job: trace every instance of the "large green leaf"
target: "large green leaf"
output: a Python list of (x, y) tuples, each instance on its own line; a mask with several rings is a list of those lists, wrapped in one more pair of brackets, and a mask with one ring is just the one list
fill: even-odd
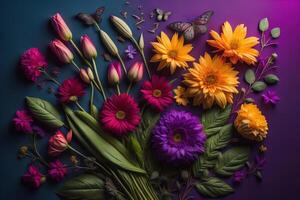
[(57, 194), (61, 199), (66, 200), (104, 200), (105, 198), (104, 192), (105, 192), (104, 184), (103, 180), (96, 175), (92, 174), (82, 174), (65, 182), (61, 188), (57, 191)]
[(255, 82), (256, 76), (255, 78), (255, 73), (252, 69), (248, 69), (245, 73), (245, 76), (244, 77), (246, 82), (251, 85), (252, 84)]
[(248, 161), (250, 152), (250, 148), (248, 147), (243, 147), (245, 146), (241, 147), (234, 147), (228, 150), (221, 156), (219, 156), (218, 161), (215, 167), (215, 172), (220, 175), (226, 176), (230, 176), (237, 170), (244, 166), (247, 161)]
[(98, 157), (100, 155), (108, 161), (117, 166), (129, 171), (131, 171), (139, 173), (145, 173), (145, 170), (142, 169), (137, 166), (129, 160), (116, 148), (100, 134), (99, 134), (84, 121), (77, 117), (72, 110), (66, 107), (65, 108), (65, 112), (68, 118), (71, 122), (80, 136), (84, 141), (85, 143), (89, 144), (92, 151), (91, 153), (95, 154), (96, 153), (95, 157)]
[(208, 197), (212, 197), (214, 198), (224, 196), (234, 192), (234, 189), (229, 185), (225, 182), (218, 178), (214, 177), (209, 177), (201, 182), (196, 184), (196, 189), (203, 195)]
[(202, 115), (201, 121), (204, 126), (204, 130), (207, 136), (209, 137), (219, 132), (222, 126), (224, 126), (227, 122), (229, 118), (231, 111), (231, 106), (227, 106), (223, 109), (218, 107), (215, 107), (209, 110), (205, 111)]
[(47, 101), (43, 100), (39, 98), (31, 97), (26, 97), (26, 103), (27, 107), (30, 111), (35, 119), (46, 125), (50, 127), (57, 128), (58, 128), (64, 125), (64, 124), (59, 113), (55, 107), (50, 103)]

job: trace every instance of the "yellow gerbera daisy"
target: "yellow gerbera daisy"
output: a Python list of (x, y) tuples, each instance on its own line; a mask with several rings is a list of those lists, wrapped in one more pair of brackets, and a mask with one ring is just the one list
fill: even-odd
[(208, 53), (205, 53), (204, 57), (200, 57), (199, 63), (194, 63), (192, 68), (189, 69), (189, 73), (183, 75), (184, 77), (184, 82), (188, 87), (186, 93), (188, 97), (193, 97), (193, 104), (198, 105), (203, 104), (203, 108), (206, 109), (211, 108), (214, 103), (218, 105), (223, 108), (228, 104), (233, 104), (233, 94), (238, 93), (237, 87), (239, 83), (238, 78), (238, 72), (233, 69), (230, 63), (225, 63), (225, 60), (221, 57), (216, 55), (212, 58)]
[(266, 138), (268, 129), (268, 124), (265, 117), (261, 112), (257, 106), (257, 105), (250, 103), (252, 104), (243, 104), (238, 112), (237, 118), (236, 118), (234, 123), (237, 130), (243, 137), (251, 140), (260, 141), (264, 140)]
[(186, 106), (188, 103), (188, 99), (185, 94), (186, 89), (183, 87), (182, 86), (178, 86), (177, 88), (173, 90), (175, 94), (175, 96), (174, 97), (177, 104), (180, 105)]
[(177, 67), (182, 68), (187, 68), (188, 66), (187, 62), (196, 60), (191, 56), (190, 57), (189, 53), (192, 49), (193, 48), (191, 44), (188, 44), (184, 45), (184, 40), (183, 36), (182, 36), (178, 38), (178, 34), (176, 32), (173, 36), (171, 40), (168, 37), (164, 32), (161, 32), (161, 37), (157, 36), (157, 41), (159, 42), (153, 42), (151, 43), (154, 49), (153, 50), (156, 54), (151, 58), (150, 62), (160, 62), (158, 67), (157, 70), (161, 70), (165, 67), (170, 67), (170, 71), (172, 75), (175, 71)]
[(252, 48), (259, 43), (259, 38), (255, 37), (246, 37), (247, 33), (247, 27), (244, 26), (244, 24), (241, 24), (236, 27), (234, 31), (232, 29), (230, 23), (226, 21), (222, 27), (222, 32), (221, 37), (217, 32), (213, 31), (209, 32), (214, 40), (207, 40), (208, 44), (218, 49), (218, 51), (222, 51), (224, 57), (228, 57), (233, 64), (236, 64), (238, 61), (245, 62), (248, 64), (253, 64), (257, 61), (257, 57), (259, 53), (256, 49)]

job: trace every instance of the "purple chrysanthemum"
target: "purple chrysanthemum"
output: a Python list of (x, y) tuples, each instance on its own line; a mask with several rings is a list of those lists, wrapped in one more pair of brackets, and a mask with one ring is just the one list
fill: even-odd
[(184, 111), (180, 111), (172, 110), (161, 117), (160, 121), (158, 122), (153, 131), (153, 146), (158, 154), (160, 159), (174, 165), (185, 165), (190, 164), (198, 158), (199, 154), (204, 153), (204, 143), (206, 139), (206, 136), (203, 131), (203, 127), (198, 118), (194, 116), (190, 113)]

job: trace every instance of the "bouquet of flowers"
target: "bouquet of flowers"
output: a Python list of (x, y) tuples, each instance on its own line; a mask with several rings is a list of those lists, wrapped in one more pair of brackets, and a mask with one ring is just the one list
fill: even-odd
[[(97, 18), (93, 15), (81, 14), (80, 18), (87, 24), (95, 27), (106, 50), (115, 60), (109, 64), (107, 72), (108, 83), (115, 88), (115, 94), (109, 96), (99, 75), (96, 62), (98, 53), (94, 44), (88, 35), (82, 35), (79, 47), (73, 39), (72, 33), (61, 15), (57, 13), (50, 19), (59, 39), (55, 39), (48, 44), (51, 51), (61, 63), (73, 66), (76, 75), (61, 82), (57, 80), (55, 70), (51, 71), (45, 58), (39, 49), (31, 48), (24, 52), (21, 58), (22, 69), (27, 79), (36, 83), (43, 77), (52, 82), (57, 88), (56, 94), (59, 104), (53, 104), (46, 100), (34, 97), (25, 97), (26, 107), (17, 111), (13, 122), (17, 130), (32, 137), (32, 144), (20, 147), (19, 157), (28, 157), (31, 161), (26, 173), (21, 177), (24, 183), (38, 189), (46, 181), (62, 181), (68, 173), (79, 173), (74, 177), (68, 179), (56, 193), (60, 198), (68, 200), (80, 199), (89, 200), (114, 199), (146, 200), (169, 199), (176, 195), (181, 199), (191, 199), (190, 191), (194, 188), (207, 197), (218, 197), (230, 194), (235, 190), (229, 180), (224, 178), (232, 177), (234, 182), (239, 183), (247, 176), (253, 174), (262, 179), (261, 172), (265, 161), (263, 154), (267, 147), (263, 144), (268, 132), (268, 123), (251, 94), (262, 92), (269, 86), (277, 83), (280, 79), (270, 72), (276, 68), (275, 64), (277, 57), (276, 52), (265, 58), (259, 57), (265, 48), (275, 45), (274, 40), (280, 36), (280, 28), (272, 28), (269, 39), (266, 34), (269, 26), (268, 18), (260, 20), (259, 26), (261, 37), (247, 37), (247, 28), (242, 24), (233, 29), (228, 21), (223, 24), (221, 34), (211, 30), (211, 39), (206, 42), (215, 49), (210, 53), (206, 52), (197, 62), (191, 54), (192, 44), (185, 43), (184, 38), (176, 33), (170, 38), (163, 31), (152, 44), (154, 54), (149, 62), (158, 63), (157, 70), (169, 69), (171, 76), (177, 69), (186, 69), (182, 76), (175, 81), (150, 71), (144, 51), (145, 45), (143, 34), (136, 40), (131, 29), (122, 18), (114, 16), (109, 17), (112, 24), (123, 38), (133, 43), (126, 51), (129, 58), (133, 58), (135, 54), (140, 53), (143, 62), (137, 61), (129, 68), (126, 67), (120, 52), (112, 38), (99, 26)], [(42, 156), (36, 143), (45, 136), (45, 130), (55, 133), (48, 140), (48, 156)], [(265, 104), (276, 104), (279, 99), (275, 92), (270, 90), (261, 95)], [(248, 67), (243, 73), (247, 87), (239, 87), (239, 70), (236, 63), (245, 63)], [(130, 94), (130, 90), (145, 77), (144, 68), (148, 78), (143, 82), (137, 98)], [(253, 163), (250, 159), (250, 149), (258, 149), (260, 153)], [(186, 106), (201, 110), (201, 117), (188, 112)], [(64, 163), (57, 158), (68, 150), (70, 159)], [(103, 104), (97, 107), (94, 98), (99, 93), (103, 98)], [(89, 99), (88, 106), (83, 106), (81, 99), (86, 95)], [(120, 84), (123, 79), (127, 84), (127, 90), (122, 91)], [(76, 61), (73, 49), (81, 60), (80, 64)], [(253, 48), (258, 44), (262, 45), (260, 51)], [(175, 108), (168, 108), (175, 102), (179, 105)]]

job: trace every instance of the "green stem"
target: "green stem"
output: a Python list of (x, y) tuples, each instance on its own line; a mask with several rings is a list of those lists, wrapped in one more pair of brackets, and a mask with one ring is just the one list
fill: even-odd
[(121, 94), (119, 84), (116, 85), (117, 93), (119, 96)]
[(57, 85), (60, 86), (60, 83), (48, 73), (44, 70), (41, 70), (42, 74), (43, 72), (44, 74), (49, 80), (53, 82)]
[(89, 61), (85, 58), (83, 54), (73, 40), (70, 40), (70, 42), (80, 56), (86, 64), (90, 66), (91, 68), (91, 65)]
[(72, 60), (72, 63), (76, 70), (79, 71), (80, 71), (80, 67), (76, 64), (74, 60)]
[(76, 106), (82, 111), (86, 112), (84, 108), (80, 105), (78, 101), (75, 101)]
[(104, 100), (106, 101), (107, 99), (103, 86), (98, 74), (97, 68), (96, 64), (95, 59), (92, 59), (93, 66), (94, 72), (96, 76), (96, 79), (100, 87)]
[(94, 88), (93, 84), (90, 84), (91, 88), (90, 102), (89, 103), (90, 108), (90, 112), (92, 112), (92, 108), (94, 103), (93, 104), (94, 100)]
[(116, 55), (118, 60), (119, 60), (124, 71), (125, 75), (127, 75), (127, 69), (126, 68), (123, 60), (119, 54)]
[(133, 83), (131, 80), (127, 90), (127, 93), (128, 95), (132, 87)]
[(143, 49), (141, 49), (139, 45), (135, 39), (135, 38), (132, 37), (131, 39), (132, 41), (138, 49), (142, 57), (143, 61), (145, 65), (145, 66), (149, 79), (151, 79), (151, 74), (146, 60)]
[(36, 139), (36, 134), (33, 134), (33, 146), (35, 154), (37, 155), (39, 160), (46, 166), (48, 166), (48, 164), (40, 154), (37, 148)]

